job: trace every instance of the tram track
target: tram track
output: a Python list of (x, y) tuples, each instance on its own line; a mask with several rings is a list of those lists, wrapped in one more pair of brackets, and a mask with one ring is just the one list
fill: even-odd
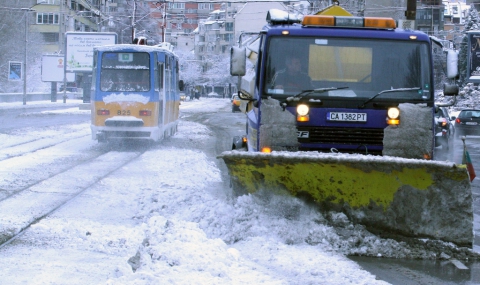
[[(10, 243), (20, 236), (34, 224), (39, 222), (66, 205), (89, 189), (93, 185), (108, 177), (110, 174), (128, 164), (136, 159), (149, 149), (144, 148), (129, 152), (123, 152), (109, 151), (91, 158), (65, 170), (47, 178), (41, 179), (34, 184), (15, 193), (0, 201), (0, 211), (5, 214), (0, 217), (0, 248)], [(91, 169), (101, 170), (96, 172), (92, 175), (85, 175), (91, 173)]]
[(0, 150), (0, 161), (24, 155), (25, 148), (30, 148), (30, 151), (36, 151), (48, 148), (62, 143), (70, 140), (77, 139), (85, 138), (91, 135), (73, 135), (71, 136), (66, 136), (60, 140), (56, 138), (45, 138), (40, 140), (36, 140), (22, 144), (10, 147)]
[(24, 155), (26, 151), (31, 152), (40, 150), (48, 148), (71, 140), (85, 138), (91, 136), (89, 130), (81, 130), (83, 131), (73, 132), (74, 133), (61, 134), (61, 138), (54, 135), (49, 136), (40, 138), (35, 138), (10, 145), (7, 145), (0, 149), (0, 161)]
[[(107, 151), (97, 147), (87, 136), (69, 138), (69, 140), (60, 142), (43, 148), (32, 148), (26, 147), (22, 149), (18, 149), (18, 155), (0, 161), (0, 174), (3, 178), (0, 182), (0, 202), (6, 197), (10, 196), (36, 184), (40, 181), (50, 178), (77, 165), (88, 161), (106, 152)], [(78, 145), (82, 145), (79, 150)], [(26, 171), (30, 174), (25, 175)]]

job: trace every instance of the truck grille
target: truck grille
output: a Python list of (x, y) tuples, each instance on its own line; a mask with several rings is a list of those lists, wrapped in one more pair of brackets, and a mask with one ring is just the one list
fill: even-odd
[(383, 146), (384, 128), (356, 128), (334, 127), (314, 127), (308, 128), (299, 128), (299, 131), (309, 131), (309, 139), (299, 139), (299, 142), (304, 143), (320, 143), (331, 144), (352, 145)]

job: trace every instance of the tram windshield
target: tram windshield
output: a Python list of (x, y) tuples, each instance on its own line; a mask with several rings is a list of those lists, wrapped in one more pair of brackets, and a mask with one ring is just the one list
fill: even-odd
[(150, 57), (148, 53), (142, 52), (106, 52), (102, 54), (102, 59), (100, 75), (100, 91), (123, 92), (145, 92), (151, 90), (150, 69)]

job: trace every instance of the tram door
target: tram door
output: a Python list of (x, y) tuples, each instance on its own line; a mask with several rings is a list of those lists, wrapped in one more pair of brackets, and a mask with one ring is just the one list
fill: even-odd
[(159, 107), (158, 114), (158, 125), (159, 127), (163, 126), (163, 120), (165, 98), (164, 85), (164, 63), (162, 62), (158, 62), (156, 68), (156, 77), (155, 84), (158, 85), (156, 89), (159, 93), (159, 100), (158, 109)]
[(165, 59), (164, 81), (164, 84), (165, 102), (168, 106), (165, 110), (165, 119), (164, 123), (168, 123), (173, 122), (173, 111), (172, 113), (174, 101), (172, 89), (172, 69), (171, 71), (172, 65), (172, 57), (166, 54)]

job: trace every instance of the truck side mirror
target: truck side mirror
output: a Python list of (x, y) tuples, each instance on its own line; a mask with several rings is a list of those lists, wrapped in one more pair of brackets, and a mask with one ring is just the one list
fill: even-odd
[(246, 48), (237, 47), (233, 47), (231, 48), (230, 65), (230, 74), (233, 76), (244, 76), (246, 73)]

